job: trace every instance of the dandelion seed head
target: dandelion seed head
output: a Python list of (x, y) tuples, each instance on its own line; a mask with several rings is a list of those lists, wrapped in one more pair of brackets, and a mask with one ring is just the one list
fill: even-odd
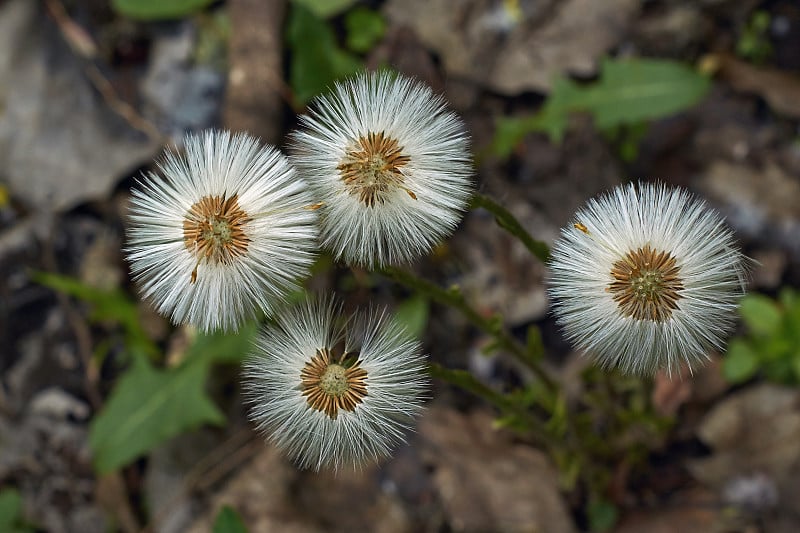
[(613, 264), (611, 274), (614, 279), (607, 288), (613, 299), (618, 304), (621, 314), (639, 320), (647, 320), (663, 322), (670, 318), (673, 310), (678, 308), (678, 302), (682, 297), (683, 284), (680, 277), (680, 269), (676, 264), (676, 260), (669, 252), (653, 250), (648, 244), (641, 248), (629, 251), (624, 257)]
[(132, 194), (129, 221), (127, 254), (133, 276), (145, 298), (176, 324), (191, 323), (203, 331), (236, 329), (245, 321), (261, 312), (269, 314), (297, 286), (297, 282), (308, 274), (316, 249), (316, 214), (308, 208), (312, 199), (284, 156), (272, 147), (262, 147), (256, 139), (247, 135), (209, 130), (201, 135), (189, 135), (184, 139), (185, 155), (168, 152), (159, 166), (160, 173), (148, 173)]
[(365, 136), (359, 137), (354, 145), (347, 149), (341, 163), (336, 167), (340, 172), (342, 181), (347, 189), (348, 193), (355, 196), (367, 207), (373, 207), (377, 204), (384, 204), (388, 195), (396, 189), (405, 190), (412, 198), (416, 199), (416, 195), (404, 186), (404, 177), (401, 169), (409, 162), (410, 157), (403, 154), (403, 150), (396, 139), (389, 138), (382, 132), (375, 133), (371, 132)]
[(331, 354), (332, 350), (326, 347), (318, 349), (314, 357), (306, 363), (300, 375), (301, 381), (302, 394), (307, 397), (308, 406), (315, 410), (322, 411), (332, 419), (336, 419), (340, 409), (353, 412), (356, 407), (367, 395), (367, 378), (368, 374), (360, 365), (360, 361), (345, 361), (347, 354), (337, 357)]
[(604, 367), (617, 367), (628, 373), (651, 374), (664, 367), (669, 373), (678, 372), (684, 363), (691, 369), (708, 357), (709, 350), (722, 348), (734, 325), (736, 308), (745, 286), (745, 259), (737, 247), (733, 234), (722, 218), (702, 201), (681, 188), (670, 188), (662, 184), (639, 183), (623, 186), (588, 202), (578, 213), (553, 247), (548, 279), (548, 291), (556, 318), (570, 341), (593, 357)]
[[(223, 196), (205, 196), (190, 207), (183, 220), (183, 231), (185, 247), (198, 259), (198, 264), (204, 260), (217, 264), (221, 263), (230, 265), (236, 258), (246, 254), (249, 240), (245, 230), (246, 224), (252, 220), (239, 206), (237, 195), (227, 198)], [(191, 283), (196, 283), (197, 269), (192, 271)]]
[(405, 329), (383, 311), (376, 309), (347, 318), (342, 316), (341, 307), (329, 299), (312, 300), (279, 315), (274, 324), (265, 327), (259, 336), (253, 353), (245, 365), (244, 386), (251, 417), (258, 429), (302, 467), (315, 469), (353, 467), (388, 456), (394, 447), (401, 443), (422, 409), (422, 404), (428, 385), (420, 343), (409, 336)]
[(384, 72), (363, 74), (336, 86), (331, 94), (320, 96), (311, 103), (309, 115), (301, 117), (302, 128), (291, 136), (291, 157), (300, 174), (305, 177), (321, 206), (321, 244), (348, 263), (372, 268), (409, 262), (429, 252), (431, 248), (453, 232), (467, 206), (473, 187), (469, 139), (464, 124), (456, 114), (446, 109), (444, 100), (425, 86), (409, 78)]

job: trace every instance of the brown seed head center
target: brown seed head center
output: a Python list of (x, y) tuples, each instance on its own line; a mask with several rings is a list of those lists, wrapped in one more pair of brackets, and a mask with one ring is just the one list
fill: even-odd
[(341, 178), (350, 195), (355, 196), (368, 207), (372, 207), (379, 203), (384, 203), (388, 192), (396, 188), (404, 189), (414, 200), (417, 196), (404, 185), (404, 175), (401, 169), (410, 162), (410, 157), (403, 154), (403, 149), (397, 140), (387, 136), (383, 132), (375, 133), (371, 132), (364, 136), (360, 137), (346, 152), (345, 156), (337, 167)]
[(606, 289), (617, 303), (623, 315), (639, 320), (662, 322), (670, 318), (673, 310), (678, 309), (678, 302), (682, 297), (681, 292), (684, 288), (680, 273), (680, 269), (676, 264), (676, 259), (668, 252), (655, 250), (648, 245), (644, 247), (630, 251), (621, 259), (613, 264), (611, 274), (614, 279)]
[(367, 373), (360, 365), (360, 361), (354, 359), (354, 355), (349, 353), (343, 353), (336, 358), (328, 348), (318, 350), (301, 371), (301, 383), (302, 395), (306, 397), (308, 405), (313, 409), (323, 412), (330, 418), (335, 420), (340, 409), (352, 412), (367, 394)]
[[(197, 265), (203, 260), (216, 264), (229, 264), (236, 258), (245, 254), (250, 240), (245, 231), (245, 226), (251, 219), (238, 203), (238, 195), (227, 197), (223, 196), (205, 196), (191, 206), (184, 217), (183, 226), (184, 245), (197, 258)], [(197, 267), (192, 272), (192, 284), (196, 281)]]

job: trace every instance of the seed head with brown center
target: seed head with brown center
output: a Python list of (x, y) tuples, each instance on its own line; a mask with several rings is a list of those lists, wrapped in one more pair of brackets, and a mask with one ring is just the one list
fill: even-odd
[(223, 194), (222, 196), (205, 196), (191, 206), (185, 216), (183, 224), (184, 245), (197, 258), (197, 264), (191, 275), (191, 284), (197, 281), (197, 268), (203, 260), (216, 264), (229, 264), (236, 258), (245, 254), (250, 241), (244, 228), (251, 218), (239, 207), (237, 194), (227, 198)]
[(316, 198), (324, 207), (320, 213), (320, 245), (345, 263), (371, 268), (409, 263), (424, 255), (454, 231), (468, 205), (473, 189), (473, 167), (468, 133), (462, 120), (447, 108), (443, 98), (424, 85), (410, 78), (385, 72), (363, 74), (337, 84), (330, 93), (318, 96), (309, 104), (309, 113), (301, 118), (302, 128), (291, 135), (290, 149), (292, 160), (300, 175), (306, 178)]
[(416, 199), (416, 194), (404, 185), (404, 176), (401, 168), (410, 162), (410, 157), (403, 153), (403, 148), (396, 139), (390, 137), (381, 132), (370, 132), (365, 136), (361, 136), (347, 151), (337, 169), (349, 193), (357, 198), (368, 207), (372, 207), (379, 203), (384, 203), (386, 194), (395, 188), (405, 190), (411, 198)]
[(611, 274), (614, 279), (606, 289), (617, 303), (622, 314), (638, 320), (665, 321), (671, 317), (673, 310), (678, 309), (678, 301), (682, 298), (681, 292), (684, 287), (680, 275), (680, 269), (676, 263), (676, 259), (668, 252), (655, 250), (649, 245), (628, 252), (624, 257), (613, 264)]
[(572, 225), (563, 229), (561, 237), (552, 247), (548, 282), (553, 311), (567, 338), (578, 348), (595, 358), (601, 366), (635, 374), (651, 375), (662, 369), (668, 373), (683, 372), (706, 360), (711, 350), (723, 350), (726, 336), (734, 329), (738, 302), (744, 290), (746, 261), (739, 250), (732, 232), (721, 217), (702, 200), (683, 189), (670, 187), (664, 184), (640, 182), (621, 186), (590, 200), (576, 214)]
[(302, 393), (307, 399), (308, 405), (313, 409), (323, 412), (334, 421), (338, 417), (338, 410), (354, 411), (367, 395), (367, 373), (360, 365), (360, 361), (354, 360), (351, 354), (342, 353), (338, 358), (328, 348), (321, 348), (305, 365), (301, 372), (301, 383)]
[(245, 365), (244, 391), (251, 405), (251, 417), (261, 431), (302, 466), (311, 468), (357, 466), (389, 455), (419, 414), (428, 386), (427, 374), (420, 344), (385, 310), (375, 310), (346, 317), (341, 314), (341, 306), (328, 299), (316, 299), (288, 309), (262, 330), (255, 343), (255, 350)]
[(284, 155), (273, 147), (262, 145), (258, 139), (249, 135), (210, 130), (198, 135), (190, 134), (183, 139), (184, 151), (166, 153), (156, 172), (147, 173), (132, 192), (127, 231), (128, 243), (126, 254), (131, 266), (131, 273), (143, 296), (175, 324), (192, 324), (203, 332), (237, 330), (246, 320), (273, 313), (308, 274), (318, 247), (317, 215), (309, 206), (315, 200)]

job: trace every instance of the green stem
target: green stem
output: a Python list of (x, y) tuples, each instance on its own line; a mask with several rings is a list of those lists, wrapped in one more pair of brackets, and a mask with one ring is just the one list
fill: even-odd
[(391, 279), (422, 294), (443, 305), (449, 306), (458, 310), (475, 326), (493, 337), (497, 347), (505, 350), (512, 354), (536, 374), (540, 381), (552, 392), (557, 392), (557, 385), (537, 361), (503, 326), (502, 321), (498, 316), (486, 317), (482, 315), (467, 303), (458, 287), (444, 289), (431, 282), (416, 276), (409, 272), (391, 267), (387, 267), (379, 272)]
[(457, 386), (487, 401), (502, 411), (514, 412), (519, 410), (514, 402), (500, 392), (494, 390), (478, 380), (473, 374), (465, 370), (447, 368), (437, 363), (430, 363), (427, 368), (432, 377), (442, 380)]
[(477, 193), (472, 197), (471, 204), (471, 208), (482, 208), (490, 212), (494, 217), (498, 225), (520, 240), (534, 256), (544, 263), (549, 260), (550, 252), (548, 245), (541, 241), (536, 240), (527, 232), (510, 211), (487, 196)]
[(497, 408), (502, 412), (508, 414), (513, 414), (523, 419), (533, 430), (532, 434), (544, 444), (552, 447), (556, 444), (543, 422), (532, 413), (505, 395), (489, 387), (475, 378), (473, 374), (465, 370), (452, 369), (444, 367), (436, 363), (430, 363), (428, 367), (431, 376), (454, 385), (483, 399)]

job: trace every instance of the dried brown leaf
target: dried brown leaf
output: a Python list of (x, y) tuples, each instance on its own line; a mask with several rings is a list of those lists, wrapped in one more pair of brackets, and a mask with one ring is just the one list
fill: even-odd
[(794, 118), (800, 118), (800, 76), (784, 71), (776, 69), (756, 66), (729, 55), (718, 54), (707, 59), (718, 68), (718, 75), (726, 81), (735, 89), (742, 92), (755, 93), (765, 99), (772, 109), (781, 114)]

